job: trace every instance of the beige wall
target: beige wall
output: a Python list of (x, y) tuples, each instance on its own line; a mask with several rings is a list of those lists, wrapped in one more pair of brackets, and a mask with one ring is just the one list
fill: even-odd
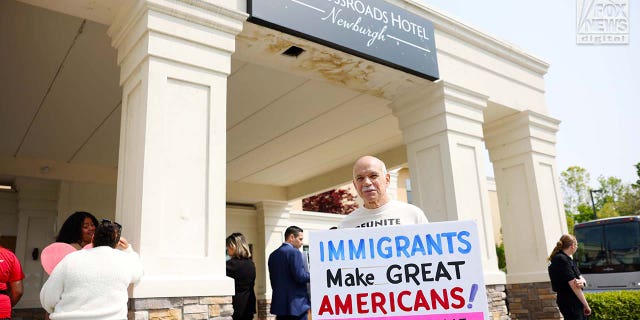
[(57, 229), (58, 231), (69, 215), (77, 211), (85, 211), (93, 214), (99, 220), (103, 218), (113, 220), (115, 219), (116, 191), (116, 185), (95, 184), (76, 182), (65, 182), (61, 182), (58, 204)]
[(0, 191), (0, 221), (3, 221), (0, 224), (0, 235), (5, 236), (17, 236), (18, 218), (18, 208), (17, 193), (13, 192), (6, 191)]
[(492, 215), (493, 228), (494, 232), (494, 239), (498, 245), (502, 243), (502, 239), (501, 224), (499, 207), (498, 196), (495, 181), (493, 177), (487, 177), (487, 185), (489, 200), (489, 204)]
[(407, 179), (410, 179), (409, 172), (408, 168), (403, 168), (398, 171), (397, 184), (397, 197), (396, 199), (400, 201), (407, 202)]

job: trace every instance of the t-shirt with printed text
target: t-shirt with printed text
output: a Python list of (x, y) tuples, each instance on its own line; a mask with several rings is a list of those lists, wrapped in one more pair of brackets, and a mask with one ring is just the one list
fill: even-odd
[(380, 207), (373, 209), (369, 209), (362, 207), (357, 209), (343, 219), (338, 228), (378, 227), (383, 226), (425, 224), (429, 222), (422, 210), (416, 206), (395, 200), (391, 200)]

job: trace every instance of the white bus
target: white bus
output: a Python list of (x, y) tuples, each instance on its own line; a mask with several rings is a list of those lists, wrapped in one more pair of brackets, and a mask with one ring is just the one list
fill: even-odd
[(575, 235), (579, 244), (579, 248), (575, 255), (576, 262), (580, 271), (587, 281), (587, 290), (609, 290), (640, 289), (640, 217), (636, 216), (607, 218), (576, 224), (574, 227)]

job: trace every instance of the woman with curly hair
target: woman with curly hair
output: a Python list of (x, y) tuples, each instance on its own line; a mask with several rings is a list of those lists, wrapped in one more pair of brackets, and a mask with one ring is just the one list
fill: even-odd
[(56, 239), (56, 242), (63, 242), (71, 245), (78, 250), (82, 249), (87, 244), (91, 243), (93, 235), (98, 224), (98, 220), (90, 212), (79, 211), (70, 215), (65, 221), (62, 226)]

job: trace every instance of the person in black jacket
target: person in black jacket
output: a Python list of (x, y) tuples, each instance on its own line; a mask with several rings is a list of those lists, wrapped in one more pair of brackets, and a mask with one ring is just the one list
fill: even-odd
[(234, 311), (232, 316), (233, 320), (251, 320), (256, 312), (256, 297), (254, 289), (256, 274), (256, 269), (254, 263), (251, 259), (251, 253), (247, 242), (245, 236), (240, 233), (234, 233), (226, 238), (226, 242), (227, 254), (232, 258), (226, 262), (226, 275), (235, 280), (235, 294), (232, 299), (232, 303)]
[(548, 259), (550, 263), (548, 267), (548, 271), (553, 291), (557, 292), (557, 305), (565, 320), (580, 320), (587, 319), (587, 316), (591, 314), (591, 310), (582, 291), (586, 284), (585, 280), (580, 273), (571, 256), (577, 251), (578, 244), (574, 236), (566, 234), (560, 238)]

